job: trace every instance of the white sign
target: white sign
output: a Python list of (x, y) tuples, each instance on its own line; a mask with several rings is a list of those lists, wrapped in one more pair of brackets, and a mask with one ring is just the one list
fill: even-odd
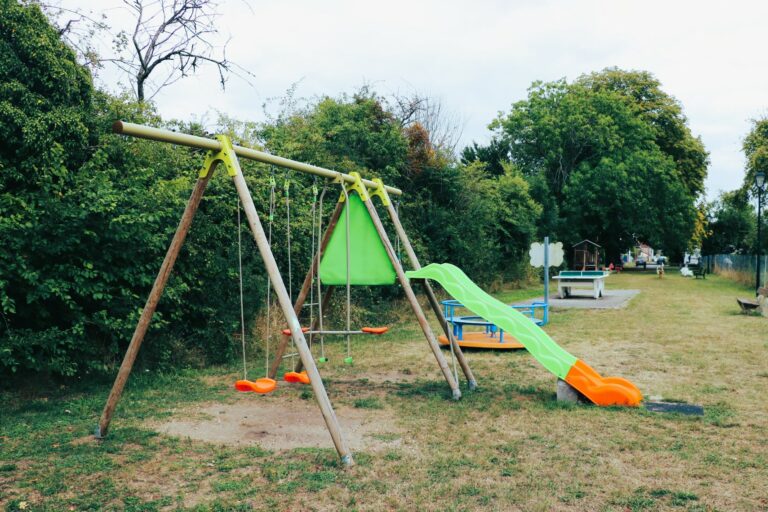
[[(529, 251), (530, 264), (535, 267), (544, 267), (544, 245), (537, 242), (533, 242)], [(561, 242), (549, 243), (549, 266), (558, 266), (562, 264), (564, 256), (563, 246)]]

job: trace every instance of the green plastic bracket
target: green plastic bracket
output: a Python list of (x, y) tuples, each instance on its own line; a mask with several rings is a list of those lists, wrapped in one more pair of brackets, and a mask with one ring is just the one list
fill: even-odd
[(383, 182), (380, 178), (375, 178), (372, 180), (377, 186), (373, 191), (369, 192), (372, 197), (379, 197), (381, 201), (383, 206), (388, 207), (391, 203), (388, 193)]
[[(348, 173), (355, 179), (355, 182), (351, 184), (346, 184), (344, 181), (343, 185), (347, 193), (348, 194), (353, 191), (357, 192), (361, 199), (364, 202), (370, 199), (366, 186), (362, 182), (362, 178), (358, 172), (352, 172)], [(345, 202), (345, 195), (343, 192), (340, 197), (339, 202)], [(342, 180), (339, 176), (336, 180)]]
[(209, 150), (207, 154), (202, 168), (199, 174), (199, 178), (206, 178), (209, 172), (214, 168), (216, 164), (221, 163), (225, 165), (228, 175), (233, 177), (241, 172), (238, 159), (233, 147), (231, 139), (225, 135), (217, 135), (216, 139), (221, 143), (221, 147), (218, 151), (214, 150)]

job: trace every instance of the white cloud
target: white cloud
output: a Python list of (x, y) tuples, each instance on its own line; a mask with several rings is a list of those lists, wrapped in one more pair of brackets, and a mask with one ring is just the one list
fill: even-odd
[[(304, 1), (255, 0), (248, 9), (244, 0), (224, 0), (218, 26), (231, 40), (227, 55), (255, 75), (253, 88), (233, 78), (225, 92), (220, 91), (213, 69), (167, 88), (156, 99), (163, 116), (186, 118), (216, 109), (238, 118), (261, 119), (261, 104), (268, 98), (282, 95), (291, 84), (302, 79), (299, 95), (338, 94), (369, 82), (382, 92), (416, 90), (441, 98), (447, 107), (466, 120), (463, 143), (488, 140), (487, 124), (502, 110), (524, 97), (531, 81), (570, 78), (609, 66), (647, 70), (659, 77), (664, 89), (682, 102), (693, 133), (701, 136), (711, 155), (712, 164), (707, 182), (709, 196), (738, 187), (744, 174), (740, 143), (750, 127), (749, 120), (768, 113), (768, 67), (763, 59), (765, 44), (763, 24), (768, 17), (768, 3), (756, 1), (570, 1), (412, 1), (364, 2), (348, 0)], [(66, 4), (98, 11), (120, 3), (91, 0)], [(127, 22), (124, 10), (116, 9), (109, 12), (116, 26)]]

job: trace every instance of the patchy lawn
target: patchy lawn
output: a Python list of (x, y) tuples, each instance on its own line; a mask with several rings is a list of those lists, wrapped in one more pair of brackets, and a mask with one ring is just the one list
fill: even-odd
[[(308, 388), (282, 384), (271, 396), (237, 394), (231, 387), (239, 372), (235, 367), (166, 375), (134, 374), (118, 408), (107, 440), (97, 442), (91, 437), (109, 387), (28, 390), (0, 395), (0, 509), (10, 510), (437, 510), (708, 511), (768, 510), (768, 407), (764, 401), (768, 382), (768, 319), (739, 315), (735, 296), (750, 297), (750, 290), (714, 276), (697, 281), (669, 273), (661, 280), (653, 274), (626, 273), (609, 277), (606, 289), (641, 289), (625, 310), (554, 310), (547, 331), (564, 347), (605, 375), (618, 375), (634, 381), (648, 398), (687, 401), (705, 406), (703, 418), (654, 413), (638, 409), (599, 408), (555, 402), (555, 379), (524, 351), (511, 353), (473, 352), (467, 354), (481, 388), (455, 403), (414, 320), (395, 325), (385, 337), (357, 337), (353, 343), (354, 365), (345, 367), (343, 341), (328, 343), (329, 362), (321, 369), (332, 401), (355, 450), (356, 467), (341, 468)], [(500, 293), (505, 300), (536, 296), (537, 289)]]

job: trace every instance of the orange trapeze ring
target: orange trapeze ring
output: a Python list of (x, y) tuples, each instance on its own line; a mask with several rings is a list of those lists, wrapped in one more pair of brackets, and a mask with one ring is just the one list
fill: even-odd
[(277, 384), (275, 380), (268, 378), (260, 378), (255, 381), (241, 380), (236, 381), (235, 385), (235, 389), (242, 392), (253, 392), (261, 394), (271, 393), (276, 388)]
[(361, 331), (368, 334), (380, 335), (385, 333), (388, 331), (388, 327), (362, 327)]
[(310, 383), (310, 379), (306, 371), (298, 372), (293, 371), (291, 372), (287, 372), (284, 376), (284, 381), (291, 383), (297, 383), (308, 384)]

